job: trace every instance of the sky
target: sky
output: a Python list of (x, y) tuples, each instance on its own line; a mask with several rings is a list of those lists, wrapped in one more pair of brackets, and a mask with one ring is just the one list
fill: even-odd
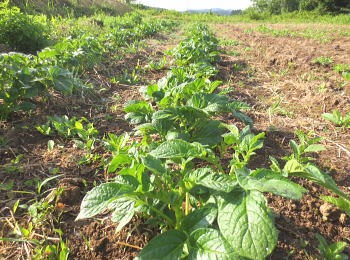
[(194, 0), (138, 0), (135, 2), (150, 6), (176, 10), (180, 11), (200, 9), (210, 9), (214, 8), (231, 9), (235, 10), (238, 9), (244, 9), (250, 6), (250, 0)]

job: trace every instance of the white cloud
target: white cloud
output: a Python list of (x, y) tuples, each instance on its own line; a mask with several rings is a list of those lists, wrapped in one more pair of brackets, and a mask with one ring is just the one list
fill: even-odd
[(250, 0), (242, 0), (238, 1), (232, 0), (233, 1), (225, 0), (178, 0), (174, 1), (160, 0), (138, 0), (137, 2), (148, 6), (157, 7), (182, 11), (190, 9), (209, 9), (213, 8), (232, 9), (244, 9), (250, 6), (251, 4)]

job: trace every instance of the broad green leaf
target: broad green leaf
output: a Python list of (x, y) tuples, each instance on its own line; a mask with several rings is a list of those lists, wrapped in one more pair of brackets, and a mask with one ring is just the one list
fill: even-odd
[(171, 120), (175, 119), (177, 115), (177, 111), (176, 108), (169, 108), (161, 110), (160, 110), (152, 114), (152, 120), (170, 119)]
[(275, 194), (281, 196), (288, 198), (297, 200), (302, 199), (303, 193), (308, 191), (301, 186), (289, 180), (278, 173), (268, 170), (264, 169), (260, 170), (250, 173), (248, 169), (244, 168), (235, 171), (236, 173), (237, 179), (243, 189), (248, 190), (257, 190), (263, 192), (270, 192)]
[(241, 151), (249, 151), (252, 155), (254, 154), (253, 151), (260, 149), (263, 147), (263, 140), (265, 136), (265, 133), (260, 133), (256, 135), (252, 134), (248, 134), (243, 137), (240, 144), (239, 143), (239, 147)]
[(198, 109), (188, 106), (181, 106), (177, 108), (177, 115), (183, 117), (181, 118), (185, 118), (188, 122), (192, 122), (196, 119), (204, 119), (208, 118), (208, 117), (207, 113), (200, 109)]
[(151, 115), (153, 111), (152, 105), (145, 101), (139, 101), (134, 100), (130, 101), (125, 105), (124, 110), (127, 114), (125, 116), (126, 120), (130, 121), (131, 124), (139, 124), (144, 123), (150, 120), (151, 119)]
[(313, 145), (309, 145), (304, 151), (305, 153), (308, 152), (315, 152), (324, 151), (326, 150), (324, 146), (319, 144), (311, 144)]
[(322, 117), (327, 120), (330, 121), (336, 125), (339, 125), (341, 120), (340, 119), (341, 116), (339, 111), (333, 111), (333, 114), (329, 113), (326, 113), (322, 114)]
[(133, 113), (141, 112), (146, 114), (147, 113), (152, 113), (153, 110), (151, 105), (147, 102), (146, 101), (142, 101), (132, 100), (133, 101), (129, 101), (124, 107), (124, 111), (127, 113), (135, 112)]
[(142, 161), (145, 166), (151, 171), (161, 175), (166, 173), (166, 169), (162, 162), (162, 161), (157, 158), (153, 157), (152, 155), (148, 154), (148, 155), (142, 158)]
[(191, 245), (188, 258), (186, 259), (193, 260), (230, 260), (239, 259), (239, 256), (235, 253), (233, 248), (229, 244), (222, 236), (218, 230), (209, 228), (200, 228), (191, 233), (190, 238)]
[(261, 192), (257, 191), (236, 191), (224, 196), (218, 198), (218, 222), (219, 228), (225, 239), (226, 239), (239, 255), (253, 259), (263, 259), (271, 253), (277, 244), (277, 231), (271, 218), (268, 210), (266, 200)]
[(225, 133), (225, 129), (221, 127), (221, 123), (220, 121), (212, 120), (201, 120), (195, 125), (195, 129), (192, 134), (192, 141), (198, 142), (204, 145), (207, 145), (212, 146), (216, 145), (222, 141), (222, 139), (221, 135)]
[(157, 158), (162, 159), (171, 159), (182, 158), (186, 159), (190, 157), (200, 157), (204, 155), (203, 153), (205, 153), (204, 149), (200, 149), (198, 146), (187, 142), (183, 140), (177, 139), (179, 140), (169, 140), (164, 142), (160, 145), (154, 150), (150, 152), (151, 155)]
[(136, 259), (139, 260), (175, 260), (180, 259), (183, 252), (183, 248), (185, 243), (187, 239), (187, 235), (184, 232), (176, 230), (169, 230), (154, 238), (142, 249), (139, 255)]
[(168, 131), (167, 136), (166, 134), (166, 139), (168, 140), (181, 139), (187, 141), (189, 141), (190, 137), (190, 134), (186, 133), (187, 132), (172, 131)]
[(131, 163), (132, 160), (129, 155), (125, 154), (117, 154), (116, 157), (115, 155), (109, 164), (108, 167), (108, 173), (112, 173), (114, 172), (121, 166)]
[(51, 77), (52, 82), (55, 89), (61, 92), (66, 95), (71, 95), (73, 91), (74, 87), (74, 78), (71, 72), (68, 71), (58, 67), (50, 67), (48, 71)]
[(86, 194), (81, 204), (80, 211), (79, 215), (77, 216), (76, 220), (93, 217), (98, 214), (107, 209), (109, 204), (115, 199), (120, 198), (120, 197), (133, 191), (132, 187), (122, 184), (116, 183), (110, 182), (112, 183), (105, 183), (98, 186), (94, 188)]
[(131, 125), (132, 124), (136, 124), (135, 125), (143, 123), (147, 122), (146, 121), (146, 119), (147, 115), (139, 113), (130, 112), (125, 115), (125, 119), (129, 121)]
[(229, 101), (227, 97), (222, 95), (203, 93), (195, 93), (187, 103), (190, 106), (201, 109), (204, 109), (209, 112), (219, 112), (221, 111), (221, 107), (228, 103)]
[(135, 211), (134, 206), (135, 202), (132, 200), (128, 198), (121, 198), (114, 201), (108, 205), (108, 209), (112, 211), (113, 211), (111, 218), (111, 220), (118, 223), (118, 225), (115, 232), (119, 232), (123, 227), (129, 223), (134, 215)]
[(217, 210), (216, 205), (210, 203), (203, 207), (195, 210), (188, 215), (184, 218), (181, 224), (181, 229), (189, 233), (197, 229), (202, 228), (208, 227), (213, 223), (217, 216)]
[(233, 190), (237, 185), (237, 181), (233, 180), (229, 175), (216, 173), (210, 168), (199, 168), (189, 173), (185, 179), (186, 182), (190, 182), (192, 185), (200, 185), (216, 191), (227, 192), (227, 193)]
[(137, 129), (137, 134), (142, 133), (144, 135), (148, 135), (156, 133), (156, 130), (153, 124), (151, 123), (145, 123), (141, 125), (140, 125), (135, 128), (136, 131)]
[(288, 160), (283, 169), (283, 173), (284, 172), (288, 174), (292, 174), (298, 172), (303, 172), (304, 170), (304, 166), (299, 163), (296, 159), (291, 159), (289, 160)]
[(294, 176), (298, 176), (312, 181), (332, 191), (336, 194), (342, 197), (348, 198), (348, 196), (342, 191), (339, 188), (334, 181), (331, 176), (323, 172), (317, 167), (312, 164), (307, 164), (309, 165), (306, 165), (303, 172), (299, 172), (293, 173)]
[(235, 117), (247, 125), (252, 126), (254, 122), (253, 121), (249, 116), (244, 113), (243, 113), (239, 111), (233, 111), (232, 113), (234, 117)]

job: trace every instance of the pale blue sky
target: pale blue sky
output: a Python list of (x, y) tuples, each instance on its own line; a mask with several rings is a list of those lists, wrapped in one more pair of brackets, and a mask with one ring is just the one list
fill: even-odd
[(168, 9), (172, 9), (180, 11), (188, 10), (201, 9), (210, 9), (214, 8), (231, 9), (244, 9), (250, 6), (251, 4), (250, 0), (193, 0), (141, 0), (137, 0), (136, 3), (141, 3), (148, 6), (164, 8)]

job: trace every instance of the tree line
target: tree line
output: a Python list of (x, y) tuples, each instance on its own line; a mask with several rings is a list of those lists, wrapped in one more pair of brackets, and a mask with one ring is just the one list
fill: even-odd
[(350, 13), (350, 0), (252, 0), (253, 5), (252, 9), (259, 12), (263, 12), (271, 14), (279, 14), (288, 12), (301, 11), (316, 11), (320, 13)]

